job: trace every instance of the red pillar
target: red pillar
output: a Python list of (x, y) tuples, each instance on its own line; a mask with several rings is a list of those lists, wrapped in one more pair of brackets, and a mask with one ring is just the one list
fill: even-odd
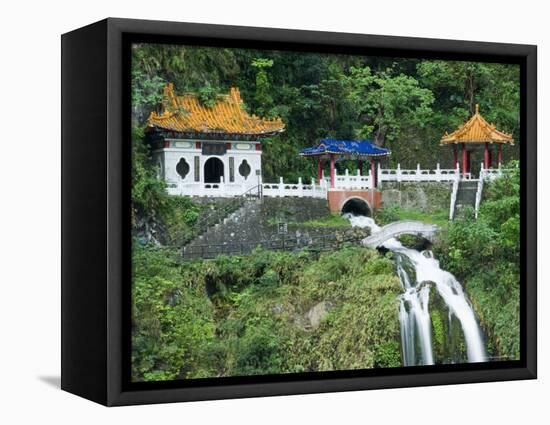
[(458, 161), (457, 145), (455, 144), (453, 144), (453, 169), (457, 169), (456, 168)]
[(462, 175), (464, 178), (467, 172), (468, 165), (467, 158), (467, 153), (465, 145), (465, 143), (462, 143)]
[(488, 143), (486, 142), (484, 146), (484, 167), (485, 169), (489, 169), (490, 166), (489, 153)]
[(500, 168), (502, 161), (502, 144), (498, 144), (498, 167)]
[(373, 181), (373, 187), (376, 188), (377, 188), (377, 182), (376, 169), (375, 162), (372, 158), (370, 162), (371, 170), (371, 174)]
[(330, 187), (333, 188), (334, 188), (335, 173), (335, 163), (334, 156), (332, 153), (330, 156)]
[(320, 185), (321, 182), (322, 176), (322, 170), (321, 157), (318, 157), (317, 160), (317, 181)]

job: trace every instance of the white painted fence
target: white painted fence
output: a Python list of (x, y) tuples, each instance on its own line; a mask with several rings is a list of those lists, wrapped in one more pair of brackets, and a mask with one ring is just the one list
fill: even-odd
[(272, 197), (305, 197), (320, 198), (327, 199), (327, 185), (323, 179), (320, 184), (316, 184), (313, 178), (311, 184), (304, 184), (301, 178), (298, 179), (298, 183), (285, 183), (281, 176), (279, 183), (262, 183), (262, 190), (263, 196)]
[(504, 170), (500, 168), (490, 169), (484, 169), (483, 164), (481, 164), (480, 175), (480, 179), (489, 180), (493, 180), (498, 177), (502, 176)]
[[(334, 189), (369, 189), (373, 188), (373, 180), (369, 169), (368, 175), (360, 175), (359, 171), (358, 169), (357, 174), (350, 174), (346, 168), (344, 175), (338, 175), (335, 169), (335, 176)], [(330, 181), (328, 183), (330, 186)]]
[[(281, 177), (277, 183), (263, 183), (260, 178), (252, 179), (245, 183), (226, 183), (222, 177), (220, 183), (199, 183), (167, 182), (169, 193), (173, 195), (226, 197), (239, 196), (259, 185), (262, 186), (263, 196), (274, 197), (302, 197), (325, 198), (330, 187), (330, 178), (323, 173), (320, 185), (313, 178), (310, 184), (304, 183), (301, 178), (295, 183), (285, 182)], [(441, 169), (438, 163), (435, 169), (421, 169), (419, 164), (416, 169), (401, 169), (399, 163), (396, 169), (387, 169), (377, 168), (378, 186), (382, 187), (384, 182), (456, 182), (461, 179), (473, 180), (470, 172), (465, 176), (461, 175), (458, 165), (456, 169)], [(335, 169), (334, 190), (363, 190), (373, 188), (373, 179), (369, 168), (367, 175), (355, 174), (350, 174), (347, 169), (344, 174), (338, 174)], [(485, 169), (481, 166), (480, 178), (492, 180), (503, 174), (501, 169)]]
[(398, 164), (396, 169), (378, 169), (378, 183), (389, 182), (444, 182), (456, 180), (460, 175), (458, 164), (456, 169), (441, 169), (439, 164), (437, 164), (436, 169), (421, 169), (419, 163), (416, 169), (401, 169), (400, 164)]
[(220, 183), (191, 182), (191, 183), (180, 181), (179, 182), (167, 181), (167, 190), (170, 195), (198, 196), (203, 197), (234, 197), (242, 195), (246, 192), (256, 187), (258, 187), (259, 181), (252, 179), (245, 183), (226, 183), (222, 175)]

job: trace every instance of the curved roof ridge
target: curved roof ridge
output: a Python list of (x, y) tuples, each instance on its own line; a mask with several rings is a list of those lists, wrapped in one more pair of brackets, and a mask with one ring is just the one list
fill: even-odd
[(244, 103), (237, 87), (231, 87), (229, 93), (217, 96), (212, 106), (203, 105), (199, 100), (197, 95), (193, 93), (187, 93), (179, 96), (175, 94), (173, 83), (168, 83), (163, 90), (162, 113), (152, 112), (147, 121), (147, 127), (177, 132), (220, 133), (226, 133), (248, 135), (267, 136), (282, 132), (286, 128), (281, 118), (268, 119), (259, 117), (253, 114), (249, 115), (243, 107)]
[(317, 146), (301, 149), (300, 156), (319, 156), (329, 154), (342, 155), (350, 157), (381, 157), (391, 155), (391, 150), (377, 146), (368, 140), (339, 140), (326, 138), (321, 140)]
[(509, 143), (513, 145), (514, 141), (512, 135), (504, 132), (497, 129), (495, 125), (488, 122), (485, 119), (479, 112), (479, 104), (476, 104), (476, 110), (470, 119), (450, 134), (446, 132), (440, 140), (440, 145), (456, 143)]

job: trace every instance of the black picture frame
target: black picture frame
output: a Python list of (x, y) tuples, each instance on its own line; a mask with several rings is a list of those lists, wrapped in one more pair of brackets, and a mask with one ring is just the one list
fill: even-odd
[[(537, 305), (536, 246), (537, 58), (536, 46), (524, 45), (351, 34), (109, 18), (62, 35), (62, 389), (105, 405), (120, 405), (312, 393), (526, 379), (535, 379), (537, 374)], [(515, 63), (520, 64), (521, 86), (521, 304), (521, 360), (490, 363), (411, 367), (392, 369), (301, 374), (144, 383), (129, 383), (130, 303), (130, 229), (129, 214), (130, 172), (129, 43), (137, 41), (326, 52)]]

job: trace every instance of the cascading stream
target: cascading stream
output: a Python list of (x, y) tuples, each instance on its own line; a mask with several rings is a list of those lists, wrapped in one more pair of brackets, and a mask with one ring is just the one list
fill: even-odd
[[(393, 238), (386, 241), (382, 246), (395, 254), (397, 271), (404, 292), (400, 295), (400, 308), (399, 315), (401, 331), (401, 340), (404, 365), (409, 366), (434, 364), (434, 357), (432, 339), (432, 328), (429, 304), (431, 288), (434, 286), (449, 311), (449, 317), (456, 317), (459, 321), (464, 338), (468, 362), (481, 362), (486, 361), (484, 344), (481, 332), (473, 310), (465, 294), (461, 285), (451, 273), (442, 269), (430, 250), (420, 251), (404, 247), (397, 239)], [(372, 233), (379, 232), (380, 228), (371, 217), (348, 214), (344, 215), (353, 226), (370, 228)]]

